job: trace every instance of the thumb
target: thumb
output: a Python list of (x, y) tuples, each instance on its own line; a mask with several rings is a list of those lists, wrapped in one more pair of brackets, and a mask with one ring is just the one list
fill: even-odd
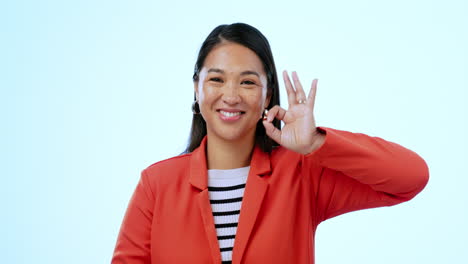
[(281, 145), (281, 130), (280, 130), (273, 125), (273, 123), (269, 122), (266, 119), (265, 121), (264, 119), (263, 124), (265, 128), (266, 134), (276, 142)]

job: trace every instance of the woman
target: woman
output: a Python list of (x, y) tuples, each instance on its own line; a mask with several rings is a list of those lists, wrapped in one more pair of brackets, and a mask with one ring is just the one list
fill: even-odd
[[(195, 96), (191, 137), (185, 154), (153, 164), (144, 170), (130, 202), (120, 230), (112, 263), (314, 263), (314, 234), (319, 223), (334, 216), (361, 209), (394, 205), (411, 199), (424, 188), (428, 180), (428, 169), (424, 161), (415, 153), (403, 147), (376, 137), (316, 126), (313, 113), (317, 81), (313, 81), (307, 97), (296, 73), (292, 73), (292, 84), (287, 73), (283, 72), (289, 106), (287, 110), (279, 107), (279, 93), (276, 69), (267, 39), (257, 29), (245, 24), (220, 25), (212, 31), (201, 47), (193, 76)], [(280, 121), (285, 123), (280, 130)]]

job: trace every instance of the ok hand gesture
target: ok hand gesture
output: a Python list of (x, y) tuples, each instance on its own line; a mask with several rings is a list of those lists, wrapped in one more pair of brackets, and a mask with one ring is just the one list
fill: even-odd
[[(304, 154), (310, 153), (322, 145), (325, 135), (318, 132), (313, 113), (317, 87), (317, 79), (313, 80), (309, 94), (306, 98), (305, 94), (296, 72), (292, 73), (294, 88), (291, 82), (288, 73), (283, 70), (283, 77), (288, 97), (289, 108), (286, 110), (277, 105), (271, 108), (265, 116), (266, 118), (263, 122), (267, 135), (282, 146), (299, 153)], [(277, 129), (272, 123), (275, 118), (284, 122), (284, 125), (281, 130)]]

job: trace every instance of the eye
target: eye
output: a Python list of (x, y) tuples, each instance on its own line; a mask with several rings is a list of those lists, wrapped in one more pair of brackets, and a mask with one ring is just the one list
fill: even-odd
[(252, 85), (255, 85), (255, 82), (248, 80), (244, 81), (240, 84)]
[(213, 77), (209, 79), (210, 81), (217, 82), (221, 82), (223, 81), (219, 78), (217, 77)]

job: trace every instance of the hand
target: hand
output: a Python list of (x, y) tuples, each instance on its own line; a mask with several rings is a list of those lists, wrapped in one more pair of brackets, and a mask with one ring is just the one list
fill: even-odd
[[(278, 105), (271, 108), (266, 115), (266, 118), (263, 122), (267, 135), (282, 146), (299, 153), (304, 154), (310, 153), (322, 145), (325, 136), (317, 131), (313, 113), (317, 87), (317, 79), (313, 80), (308, 97), (305, 94), (296, 72), (292, 73), (294, 89), (287, 72), (283, 70), (283, 77), (287, 91), (289, 107), (287, 111)], [(275, 118), (283, 121), (284, 125), (281, 130), (277, 129), (272, 123)]]

